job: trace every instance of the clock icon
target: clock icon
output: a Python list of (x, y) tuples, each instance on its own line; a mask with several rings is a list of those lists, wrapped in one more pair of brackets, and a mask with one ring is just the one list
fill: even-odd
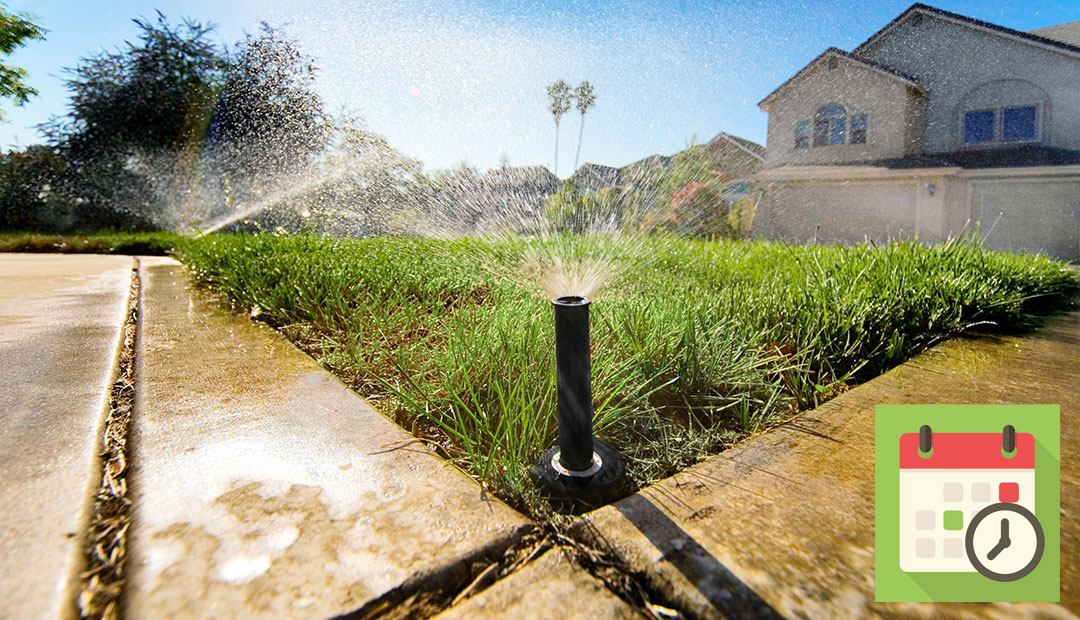
[(1001, 582), (1015, 581), (1031, 573), (1041, 560), (1045, 546), (1045, 536), (1040, 523), (1030, 510), (1015, 503), (1001, 502), (984, 507), (972, 519), (967, 528), (965, 539), (966, 554), (973, 567), (981, 574), (990, 579)]

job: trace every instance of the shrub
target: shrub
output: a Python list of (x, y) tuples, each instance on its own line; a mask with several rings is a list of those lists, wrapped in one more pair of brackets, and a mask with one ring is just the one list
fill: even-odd
[(649, 233), (664, 231), (685, 236), (715, 239), (722, 238), (738, 238), (741, 229), (740, 222), (741, 218), (737, 202), (734, 206), (724, 195), (724, 187), (719, 181), (691, 181), (673, 193), (669, 205), (665, 208), (650, 213), (645, 219), (644, 230)]
[(622, 216), (622, 197), (618, 189), (607, 188), (596, 191), (579, 191), (572, 179), (568, 179), (559, 190), (548, 199), (544, 212), (544, 220), (550, 230), (561, 233), (612, 232), (620, 228)]

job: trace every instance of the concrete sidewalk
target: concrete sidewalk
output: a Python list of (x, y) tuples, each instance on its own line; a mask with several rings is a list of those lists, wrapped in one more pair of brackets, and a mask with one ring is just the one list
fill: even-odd
[(130, 486), (133, 509), (125, 615), (134, 618), (324, 618), (357, 610), (404, 584), (502, 551), (528, 522), (376, 411), (270, 328), (221, 309), (204, 294), (190, 290), (181, 266), (170, 259), (144, 259), (141, 272), (143, 287)]
[(4, 546), (0, 562), (0, 618), (66, 618), (75, 612), (71, 580), (83, 564), (81, 549), (85, 538), (90, 502), (100, 480), (99, 437), (130, 287), (133, 261), (130, 257), (74, 255), (0, 254), (0, 361), (5, 379), (0, 395), (0, 472), (0, 540)]
[[(653, 588), (676, 602), (679, 608), (701, 618), (1044, 618), (1076, 618), (1080, 611), (1080, 311), (1053, 317), (1046, 326), (1027, 336), (963, 338), (944, 343), (786, 425), (753, 438), (615, 504), (593, 512), (576, 524), (575, 533), (599, 546), (610, 547), (630, 566), (645, 571)], [(874, 598), (874, 405), (889, 403), (1055, 403), (1061, 406), (1061, 602), (1038, 604), (985, 604), (875, 603)]]
[[(951, 340), (825, 405), (634, 495), (577, 520), (573, 535), (615, 553), (630, 572), (643, 574), (654, 599), (691, 617), (712, 618), (938, 618), (1078, 618), (1080, 601), (1080, 312), (1072, 312), (1027, 336)], [(142, 259), (136, 397), (129, 447), (129, 498), (133, 501), (123, 613), (129, 618), (316, 618), (441, 613), (440, 618), (640, 618), (643, 611), (627, 603), (558, 549), (551, 549), (485, 588), (484, 574), (497, 568), (503, 550), (518, 541), (528, 522), (380, 414), (270, 328), (223, 310), (203, 293), (191, 290), (181, 267), (172, 259)], [(883, 604), (874, 602), (874, 490), (873, 407), (879, 403), (1060, 403), (1062, 412), (1061, 511), (1061, 604)], [(0, 617), (71, 618), (90, 505), (101, 475), (96, 451), (130, 286), (132, 258), (97, 256), (0, 255), (0, 357), (9, 380), (2, 392), (0, 537), (5, 552), (0, 562)], [(466, 587), (474, 576), (476, 594), (442, 608)], [(448, 574), (453, 584), (428, 606), (422, 599), (444, 585)]]

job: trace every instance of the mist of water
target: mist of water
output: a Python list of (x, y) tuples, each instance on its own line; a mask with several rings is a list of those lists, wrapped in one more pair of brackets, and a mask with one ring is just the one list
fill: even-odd
[[(130, 162), (129, 169), (145, 176), (158, 195), (157, 223), (162, 227), (197, 235), (225, 232), (322, 234), (343, 237), (402, 235), (433, 238), (483, 237), (500, 245), (502, 266), (483, 256), (473, 257), (490, 270), (551, 297), (574, 295), (593, 297), (620, 274), (616, 266), (646, 254), (649, 233), (697, 229), (712, 214), (676, 209), (661, 185), (670, 171), (664, 160), (648, 160), (624, 170), (585, 167), (574, 177), (580, 188), (575, 202), (560, 205), (555, 195), (563, 183), (545, 168), (504, 166), (481, 173), (465, 164), (448, 170), (425, 171), (420, 163), (396, 151), (381, 138), (354, 125), (336, 128), (324, 151), (302, 165), (245, 179), (230, 177), (225, 166), (213, 158), (179, 160), (174, 156), (142, 156)], [(509, 253), (514, 267), (504, 267)], [(601, 178), (618, 173), (618, 179)]]
[[(159, 227), (196, 235), (224, 232), (320, 234), (341, 237), (400, 235), (434, 238), (480, 237), (500, 243), (505, 264), (507, 247), (512, 252), (514, 267), (496, 266), (484, 256), (474, 257), (500, 276), (520, 282), (550, 297), (566, 295), (594, 296), (617, 277), (627, 258), (645, 256), (648, 235), (660, 231), (698, 235), (725, 217), (732, 198), (713, 197), (723, 208), (680, 208), (667, 180), (675, 164), (667, 157), (649, 157), (621, 169), (585, 164), (573, 175), (574, 192), (543, 166), (504, 166), (482, 172), (465, 164), (449, 169), (426, 171), (422, 163), (397, 151), (381, 137), (365, 129), (356, 116), (342, 115), (329, 122), (323, 146), (307, 156), (288, 153), (273, 135), (236, 144), (217, 144), (203, 152), (193, 148), (179, 153), (138, 154), (129, 158), (127, 170), (144, 177), (155, 195), (153, 219)], [(706, 178), (715, 171), (695, 171), (695, 177)], [(605, 238), (603, 243), (589, 243), (599, 235)]]

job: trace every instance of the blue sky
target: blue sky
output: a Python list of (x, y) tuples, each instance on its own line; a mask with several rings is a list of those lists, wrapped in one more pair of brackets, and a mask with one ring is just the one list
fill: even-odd
[[(553, 165), (554, 123), (546, 107), (544, 87), (558, 77), (573, 85), (587, 78), (595, 88), (598, 103), (586, 116), (581, 160), (620, 166), (654, 153), (670, 154), (684, 148), (694, 136), (703, 142), (722, 130), (764, 143), (767, 117), (755, 104), (829, 45), (850, 50), (912, 4), (907, 1), (782, 0), (623, 2), (507, 2), (475, 0), (349, 2), (345, 0), (298, 2), (286, 0), (132, 0), (84, 1), (38, 0), (6, 2), (10, 10), (30, 13), (50, 32), (44, 42), (34, 42), (12, 55), (9, 62), (30, 71), (29, 83), (42, 94), (21, 109), (1, 101), (8, 122), (0, 126), (0, 148), (41, 142), (33, 126), (66, 109), (68, 97), (61, 70), (102, 49), (114, 49), (137, 34), (132, 17), (153, 15), (156, 8), (176, 22), (183, 16), (217, 24), (216, 38), (231, 44), (257, 29), (261, 19), (281, 28), (315, 58), (321, 72), (316, 86), (331, 110), (359, 112), (369, 129), (385, 136), (394, 147), (435, 169), (466, 161), (482, 169), (497, 166), (504, 153), (512, 165)], [(1080, 5), (1074, 0), (1044, 0), (1034, 3), (987, 1), (940, 1), (932, 5), (1022, 31), (1080, 19)], [(573, 110), (562, 119), (558, 175), (570, 174), (578, 139), (579, 115)]]

